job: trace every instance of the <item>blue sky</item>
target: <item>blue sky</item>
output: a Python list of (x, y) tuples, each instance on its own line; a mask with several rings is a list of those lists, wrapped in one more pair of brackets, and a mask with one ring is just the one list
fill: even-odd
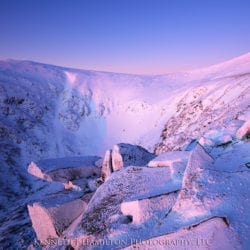
[(202, 67), (221, 62), (243, 54), (250, 51), (250, 0), (80, 0), (0, 0), (0, 58), (22, 59), (78, 68), (131, 73), (156, 74)]

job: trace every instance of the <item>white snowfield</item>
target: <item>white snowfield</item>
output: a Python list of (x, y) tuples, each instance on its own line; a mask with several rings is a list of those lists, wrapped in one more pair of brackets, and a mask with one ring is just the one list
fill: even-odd
[[(70, 245), (76, 249), (114, 249), (132, 246), (139, 249), (154, 249), (147, 244), (155, 240), (168, 242), (183, 238), (185, 245), (193, 237), (206, 238), (201, 249), (246, 249), (250, 244), (247, 234), (250, 225), (249, 188), (250, 148), (249, 144), (250, 94), (250, 53), (221, 64), (193, 71), (154, 76), (131, 75), (64, 68), (27, 61), (18, 61), (12, 60), (0, 61), (0, 157), (1, 187), (0, 204), (0, 246), (4, 248), (24, 248), (43, 244), (50, 248), (51, 238), (82, 241), (83, 246), (73, 242), (63, 244), (62, 249)], [(180, 241), (176, 246), (156, 246), (156, 250), (174, 247), (178, 249), (194, 249), (192, 245), (179, 246)], [(43, 215), (50, 227), (38, 222)], [(101, 240), (108, 240), (111, 244), (101, 244)], [(97, 243), (96, 246), (84, 244), (88, 243)], [(28, 214), (27, 205), (29, 205), (30, 221)], [(58, 194), (59, 200), (52, 200)]]

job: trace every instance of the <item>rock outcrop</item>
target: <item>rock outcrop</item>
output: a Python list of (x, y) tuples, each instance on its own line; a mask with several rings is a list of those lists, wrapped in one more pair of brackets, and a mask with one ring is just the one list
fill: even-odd
[(86, 202), (79, 198), (71, 201), (67, 200), (65, 201), (61, 196), (59, 200), (58, 197), (53, 197), (53, 200), (41, 202), (37, 202), (28, 206), (29, 215), (31, 219), (33, 228), (35, 230), (38, 240), (44, 243), (46, 240), (60, 237), (65, 229), (83, 212), (84, 212), (87, 206)]
[(102, 167), (102, 179), (106, 181), (107, 177), (111, 175), (111, 173), (122, 169), (123, 167), (134, 166), (143, 166), (147, 165), (148, 162), (156, 156), (140, 146), (122, 143), (121, 143), (117, 145), (114, 145), (113, 149), (111, 150), (106, 151)]
[(111, 151), (109, 150), (107, 150), (105, 154), (104, 159), (102, 164), (101, 173), (101, 177), (104, 182), (111, 174), (113, 172), (112, 165)]
[(210, 185), (209, 180), (204, 176), (208, 176), (208, 173), (204, 170), (211, 168), (212, 162), (213, 164), (213, 159), (205, 150), (199, 143), (191, 153), (183, 176), (182, 189), (178, 195), (178, 199), (172, 209), (172, 211), (178, 211), (178, 213), (183, 214), (184, 218), (186, 219), (195, 214), (197, 216), (201, 214), (205, 213), (206, 209), (204, 206), (206, 205), (201, 198), (198, 193), (199, 192), (204, 189), (209, 185)]
[(28, 167), (28, 172), (36, 177), (46, 181), (55, 181), (65, 183), (65, 187), (70, 188), (79, 185), (83, 189), (85, 185), (85, 180), (88, 178), (99, 178), (101, 175), (101, 170), (100, 166), (96, 166), (96, 164), (99, 164), (100, 157), (92, 156), (86, 156), (84, 157), (73, 157), (54, 159), (48, 159), (35, 162), (31, 162)]
[(130, 201), (125, 201), (121, 203), (121, 210), (123, 214), (127, 216), (131, 216), (131, 219), (133, 223), (140, 224), (145, 223), (149, 220), (158, 220), (164, 217), (166, 211), (172, 208), (176, 200), (178, 192), (171, 192), (167, 194), (163, 194), (159, 196), (154, 196), (143, 199), (136, 200)]
[(124, 164), (122, 156), (120, 153), (120, 149), (118, 145), (114, 145), (112, 152), (112, 167), (113, 171), (117, 171), (123, 168)]
[(85, 157), (75, 157), (59, 159), (49, 159), (30, 164), (28, 168), (28, 172), (36, 177), (48, 182), (51, 187), (50, 192), (47, 196), (43, 196), (39, 197), (39, 191), (38, 193), (27, 206), (32, 225), (40, 244), (46, 246), (48, 240), (62, 237), (63, 233), (86, 209), (88, 203), (94, 192), (100, 184), (98, 181), (101, 173), (100, 167), (96, 165), (100, 158), (98, 157), (87, 156)]
[[(86, 181), (89, 187), (88, 191), (94, 191), (88, 200), (83, 200), (82, 191), (66, 190), (75, 197), (69, 200), (69, 193), (63, 200), (59, 197), (60, 205), (55, 201), (47, 200), (28, 206), (33, 225), (39, 239), (45, 241), (51, 237), (60, 240), (67, 239), (73, 249), (93, 249), (93, 245), (98, 249), (134, 248), (139, 249), (167, 249), (176, 239), (175, 246), (179, 249), (194, 249), (199, 248), (214, 249), (218, 246), (223, 248), (231, 245), (236, 249), (240, 249), (241, 241), (244, 248), (249, 242), (248, 235), (245, 230), (250, 224), (250, 220), (247, 216), (249, 209), (249, 205), (242, 206), (243, 200), (247, 200), (250, 171), (246, 165), (250, 162), (249, 153), (250, 144), (247, 140), (239, 141), (232, 135), (234, 141), (226, 145), (211, 144), (210, 152), (196, 141), (194, 148), (190, 151), (179, 151), (167, 152), (153, 158), (145, 160), (140, 155), (137, 159), (139, 163), (146, 162), (145, 166), (127, 166), (127, 159), (131, 160), (128, 153), (130, 148), (115, 146), (113, 151), (107, 151), (102, 166), (102, 175), (106, 181), (97, 187), (94, 183), (101, 180), (97, 177)], [(45, 219), (46, 225), (37, 223), (41, 218), (33, 218), (37, 214), (42, 214)], [(223, 141), (223, 138), (216, 137), (216, 141)], [(117, 161), (112, 161), (112, 155), (116, 157)], [(225, 135), (219, 131), (216, 136)], [(114, 163), (119, 167), (113, 168)], [(47, 243), (46, 247), (51, 247)]]

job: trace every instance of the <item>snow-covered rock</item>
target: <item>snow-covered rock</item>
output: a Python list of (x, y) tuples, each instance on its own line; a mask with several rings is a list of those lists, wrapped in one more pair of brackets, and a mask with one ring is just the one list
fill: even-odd
[(44, 180), (49, 181), (58, 181), (67, 183), (67, 182), (83, 178), (96, 177), (100, 177), (101, 172), (100, 168), (95, 165), (95, 162), (101, 158), (93, 156), (86, 156), (84, 157), (72, 157), (53, 159), (40, 160), (35, 163), (31, 162), (28, 167), (28, 172), (33, 175)]
[[(161, 222), (161, 226), (155, 229), (155, 233), (162, 234), (163, 232), (168, 233), (189, 225), (193, 225), (209, 219), (215, 216), (224, 217), (237, 234), (243, 249), (249, 244), (245, 229), (249, 227), (248, 211), (249, 207), (244, 200), (249, 200), (248, 195), (249, 176), (250, 172), (248, 168), (242, 164), (248, 161), (246, 157), (248, 151), (249, 143), (237, 143), (230, 148), (226, 148), (222, 154), (218, 156), (216, 162), (210, 157), (199, 144), (192, 153), (183, 178), (183, 185), (182, 189), (179, 193), (175, 204), (168, 215)], [(237, 154), (240, 154), (239, 158), (245, 155), (245, 157), (239, 161), (237, 159)], [(223, 163), (223, 167), (219, 170), (219, 166)], [(232, 163), (229, 162), (236, 157)], [(234, 167), (227, 165), (231, 163)], [(240, 218), (244, 218), (245, 222)]]
[(166, 152), (159, 155), (153, 159), (148, 163), (148, 167), (173, 167), (178, 164), (183, 164), (185, 165), (187, 163), (190, 152), (180, 151), (173, 151), (171, 152)]
[(179, 194), (176, 202), (171, 211), (178, 211), (179, 214), (184, 214), (183, 219), (185, 219), (188, 217), (196, 216), (205, 211), (207, 211), (205, 207), (206, 205), (202, 199), (204, 198), (196, 193), (202, 188), (206, 188), (209, 184), (210, 180), (205, 177), (207, 174), (203, 172), (205, 168), (210, 168), (213, 162), (213, 158), (207, 154), (204, 148), (198, 143), (195, 148), (191, 153), (184, 173), (183, 180), (182, 189)]
[[(235, 249), (247, 249), (249, 242), (247, 230), (250, 224), (248, 217), (249, 209), (248, 195), (249, 177), (250, 171), (246, 165), (250, 160), (248, 150), (250, 143), (246, 141), (241, 142), (237, 141), (224, 149), (214, 160), (198, 142), (193, 150), (184, 154), (188, 160), (187, 164), (177, 165), (172, 169), (177, 173), (172, 174), (169, 167), (138, 167), (132, 166), (113, 172), (107, 180), (98, 188), (88, 204), (86, 209), (63, 233), (60, 239), (67, 239), (75, 249), (112, 249), (128, 247), (128, 249), (134, 248), (143, 249), (164, 249), (171, 246), (177, 246), (181, 249), (216, 249), (216, 247), (227, 247), (231, 245)], [(178, 176), (177, 172), (182, 172)], [(247, 204), (243, 205), (246, 200)]]
[(114, 145), (112, 152), (112, 157), (111, 155), (112, 161), (112, 169), (113, 171), (117, 171), (123, 168), (124, 163), (123, 162), (122, 155), (120, 154), (120, 150), (118, 146), (116, 145)]
[(107, 150), (104, 157), (101, 170), (101, 177), (104, 182), (111, 174), (113, 170), (112, 171), (112, 166), (111, 151), (109, 150)]
[(164, 212), (167, 210), (171, 209), (175, 202), (177, 197), (177, 192), (171, 192), (171, 193), (153, 197), (149, 197), (149, 198), (131, 201), (125, 201), (121, 203), (121, 210), (123, 214), (127, 216), (131, 216), (131, 219), (133, 223), (140, 224), (144, 223), (153, 218), (155, 220), (159, 219), (164, 216)]
[[(155, 155), (149, 152), (144, 148), (140, 146), (136, 145), (121, 143), (120, 143), (116, 146), (118, 150), (119, 147), (119, 152), (122, 158), (123, 164), (124, 167), (133, 166), (143, 166), (147, 165), (148, 162), (155, 157)], [(115, 149), (114, 147), (113, 151)]]
[(77, 235), (100, 234), (110, 230), (112, 231), (124, 227), (124, 216), (121, 210), (121, 205), (124, 199), (127, 202), (138, 200), (149, 199), (149, 202), (145, 202), (146, 206), (151, 207), (154, 203), (156, 207), (159, 205), (154, 202), (162, 200), (160, 204), (168, 206), (173, 202), (175, 195), (170, 195), (173, 199), (172, 201), (170, 198), (165, 201), (161, 198), (155, 198), (150, 201), (150, 198), (178, 191), (181, 187), (182, 181), (180, 177), (179, 181), (171, 179), (171, 174), (169, 168), (158, 168), (136, 167), (132, 166), (130, 167), (124, 168), (119, 171), (114, 172), (97, 190), (88, 205), (87, 209), (83, 215), (81, 223), (79, 223), (73, 231), (72, 235), (68, 235), (69, 238), (76, 238)]
[(199, 143), (209, 151), (209, 152), (216, 147), (224, 147), (233, 142), (237, 139), (236, 134), (238, 129), (242, 126), (243, 122), (244, 121), (238, 120), (234, 120), (227, 123), (226, 127), (221, 127), (215, 128), (204, 133), (202, 137), (199, 139)]
[(102, 179), (106, 181), (107, 177), (111, 175), (111, 173), (122, 169), (123, 167), (134, 166), (145, 166), (155, 155), (149, 152), (141, 146), (122, 143), (116, 145), (114, 145), (112, 150), (110, 150), (106, 151), (103, 162), (102, 167)]
[(47, 240), (51, 238), (58, 238), (69, 225), (86, 209), (87, 205), (86, 199), (81, 197), (78, 193), (60, 192), (62, 193), (55, 194), (50, 197), (47, 197), (45, 200), (28, 205), (29, 215), (31, 219), (33, 228), (35, 231), (38, 239), (42, 242)]
[[(162, 141), (155, 145), (155, 152), (158, 154), (163, 152), (182, 149), (185, 145), (193, 139), (198, 139), (205, 135), (208, 131), (212, 130), (219, 131), (223, 128), (227, 129), (230, 123), (238, 122), (240, 118), (249, 112), (249, 104), (248, 100), (250, 99), (249, 93), (249, 73), (247, 74), (237, 75), (226, 78), (217, 78), (211, 79), (209, 75), (207, 80), (201, 81), (199, 85), (194, 86), (189, 89), (189, 91), (185, 91), (175, 107), (176, 113), (169, 117), (161, 134)], [(215, 143), (217, 144), (226, 143), (232, 140), (232, 132), (227, 133), (222, 131), (225, 137), (219, 136), (221, 141), (214, 140), (219, 135), (215, 132), (210, 141), (205, 142), (211, 144)], [(233, 136), (235, 137), (235, 132)]]

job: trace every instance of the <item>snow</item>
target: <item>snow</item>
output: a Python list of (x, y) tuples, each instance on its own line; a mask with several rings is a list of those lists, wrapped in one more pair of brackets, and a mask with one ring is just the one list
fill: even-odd
[(121, 203), (121, 210), (123, 214), (128, 216), (132, 216), (132, 222), (138, 224), (146, 223), (152, 217), (157, 220), (164, 216), (166, 210), (170, 209), (174, 204), (176, 200), (177, 196), (177, 192), (170, 192), (172, 193), (162, 195), (139, 200), (127, 201)]
[[(66, 236), (70, 238), (82, 237), (89, 234), (91, 232), (105, 232), (107, 229), (115, 232), (128, 227), (122, 222), (124, 217), (121, 210), (120, 205), (123, 200), (128, 203), (132, 201), (145, 199), (154, 197), (169, 193), (175, 192), (181, 188), (181, 177), (179, 181), (171, 179), (169, 168), (158, 168), (136, 167), (131, 166), (131, 167), (124, 168), (119, 171), (114, 172), (97, 190), (88, 205), (86, 212), (84, 213), (80, 223), (76, 226), (74, 230), (71, 229), (71, 235)], [(162, 200), (162, 204), (174, 202), (174, 195), (170, 195), (170, 201), (166, 202), (160, 198), (156, 198), (157, 201)]]
[[(147, 198), (130, 200), (121, 203), (121, 210), (126, 215), (131, 215), (133, 219), (132, 223), (125, 226), (116, 227), (108, 233), (108, 239), (112, 242), (114, 248), (118, 246), (122, 243), (122, 246), (131, 245), (136, 249), (145, 249), (145, 246), (151, 249), (165, 249), (164, 246), (160, 246), (159, 242), (171, 242), (182, 239), (196, 244), (197, 239), (208, 240), (209, 246), (202, 246), (206, 249), (226, 249), (231, 245), (230, 249), (247, 249), (249, 239), (247, 238), (249, 224), (248, 220), (249, 216), (249, 205), (244, 206), (244, 200), (249, 201), (249, 175), (250, 171), (245, 167), (244, 169), (231, 171), (218, 170), (216, 166), (217, 162), (212, 159), (198, 143), (196, 147), (192, 152), (183, 177), (182, 186), (175, 195), (175, 199), (169, 199), (169, 194), (161, 195), (152, 199)], [(236, 150), (235, 154), (230, 153), (225, 149), (226, 156), (234, 157), (237, 153), (246, 154), (248, 144), (237, 143), (232, 145)], [(222, 154), (224, 165), (231, 160)], [(166, 205), (168, 199), (173, 202), (171, 208)], [(195, 249), (193, 245), (188, 245), (186, 249)], [(158, 242), (157, 245), (149, 246), (150, 242)], [(241, 163), (234, 162), (240, 167)], [(105, 245), (102, 249), (108, 249)], [(136, 241), (138, 245), (133, 245)], [(154, 169), (163, 169), (161, 168), (151, 168)], [(243, 218), (247, 219), (244, 223)], [(117, 174), (121, 174), (120, 170)], [(244, 162), (248, 161), (246, 158)]]
[(224, 221), (220, 218), (216, 218), (216, 217), (189, 228), (180, 229), (179, 231), (161, 236), (144, 240), (134, 240), (134, 244), (126, 248), (126, 250), (137, 249), (145, 249), (149, 250), (160, 249), (164, 250), (165, 249), (184, 249), (182, 250), (205, 249), (211, 250), (218, 249), (241, 249), (240, 243), (237, 238), (237, 234), (232, 229), (228, 228)]
[[(222, 241), (228, 246), (232, 243), (226, 231), (224, 220), (229, 223), (230, 228), (239, 239), (242, 248), (246, 249), (250, 245), (247, 233), (249, 229), (249, 142), (248, 138), (249, 126), (249, 101), (250, 53), (219, 65), (193, 71), (154, 76), (132, 75), (71, 69), (27, 61), (0, 61), (0, 163), (2, 192), (0, 198), (2, 211), (0, 241), (4, 248), (10, 248), (10, 244), (14, 244), (14, 248), (20, 248), (19, 240), (23, 238), (30, 243), (35, 237), (25, 207), (62, 192), (75, 193), (74, 200), (89, 192), (95, 192), (85, 212), (79, 216), (65, 232), (65, 237), (95, 239), (137, 239), (146, 240), (164, 235), (168, 237), (179, 237), (185, 228), (196, 225), (191, 233), (204, 224), (204, 232), (207, 237), (212, 236), (207, 232), (221, 229), (223, 235), (214, 235), (215, 247)], [(102, 185), (98, 178), (101, 174), (101, 157), (86, 157), (90, 155), (104, 156), (107, 150), (112, 149), (114, 145), (118, 146), (124, 167), (118, 171), (111, 173)], [(173, 167), (146, 167), (151, 160), (159, 165), (173, 165)], [(27, 167), (32, 161), (29, 171), (43, 180), (38, 179), (26, 173)], [(95, 232), (88, 236), (88, 231)], [(186, 153), (183, 149), (192, 150)], [(156, 153), (159, 158), (154, 159)], [(84, 220), (86, 225), (82, 227)]]

